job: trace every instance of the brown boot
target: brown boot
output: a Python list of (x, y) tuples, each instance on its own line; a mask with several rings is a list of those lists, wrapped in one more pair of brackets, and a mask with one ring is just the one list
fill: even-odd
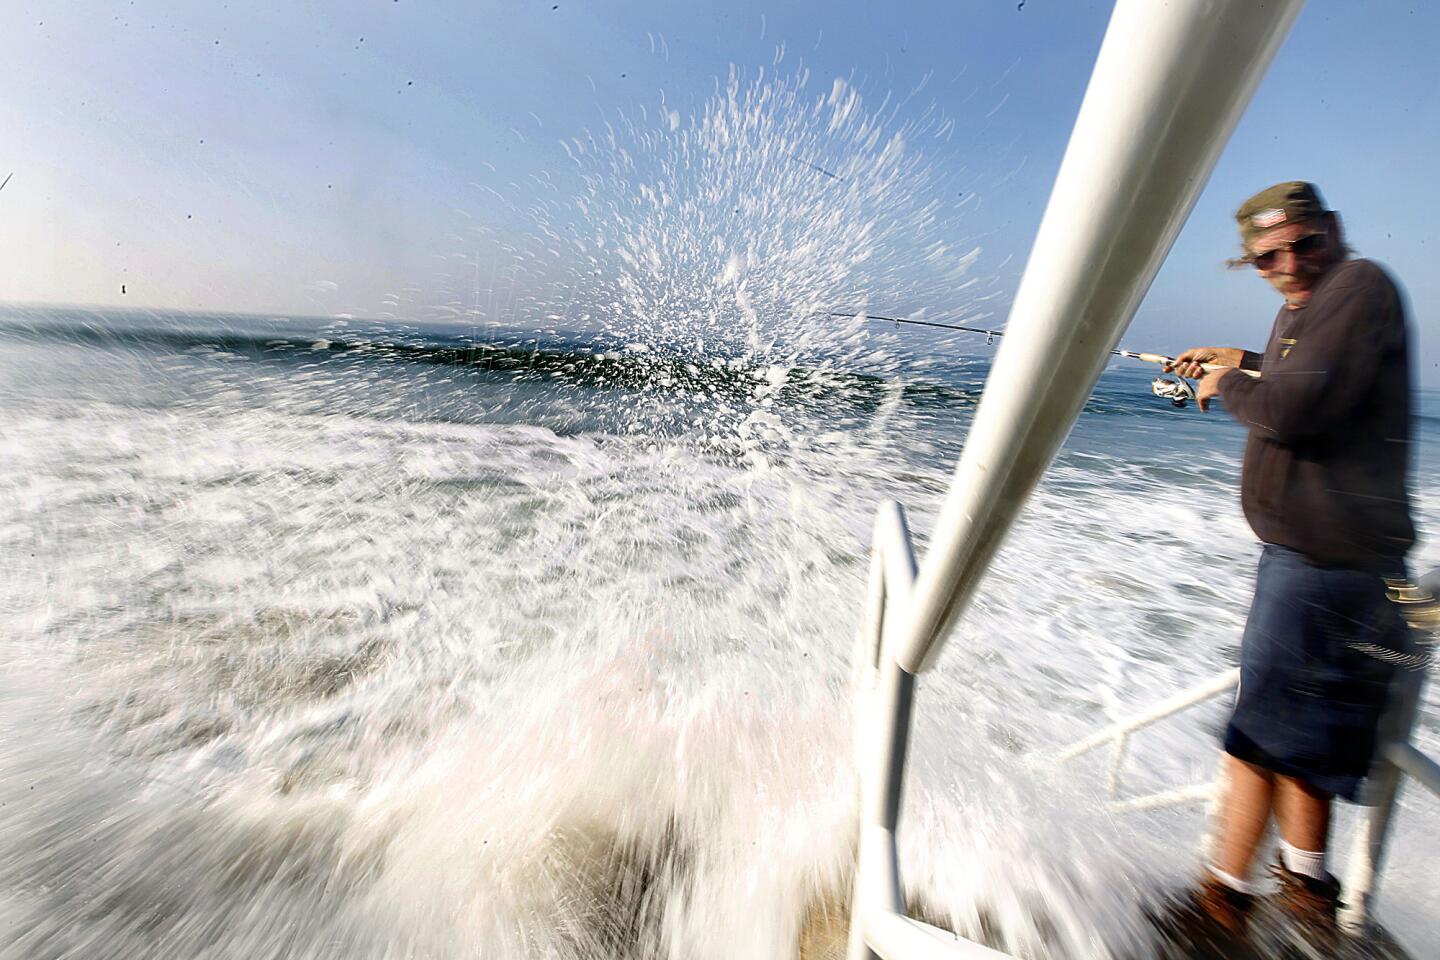
[(1254, 896), (1236, 890), (1208, 873), (1190, 893), (1191, 903), (1216, 929), (1232, 939), (1240, 939), (1244, 937), (1248, 915), (1254, 901)]
[(1153, 920), (1162, 940), (1160, 956), (1236, 960), (1253, 956), (1247, 945), (1247, 924), (1254, 897), (1231, 888), (1212, 875), (1207, 873), (1196, 886), (1166, 903)]
[(1293, 872), (1279, 863), (1270, 867), (1270, 873), (1277, 881), (1279, 888), (1277, 892), (1271, 895), (1271, 901), (1291, 914), (1298, 920), (1317, 922), (1334, 925), (1339, 902), (1340, 888), (1338, 881), (1330, 874), (1323, 881)]
[(1327, 874), (1326, 879), (1322, 880), (1291, 872), (1281, 862), (1270, 866), (1270, 873), (1278, 883), (1278, 890), (1267, 898), (1267, 903), (1274, 906), (1279, 914), (1288, 918), (1298, 928), (1324, 936), (1337, 932), (1336, 917), (1341, 887), (1334, 877)]

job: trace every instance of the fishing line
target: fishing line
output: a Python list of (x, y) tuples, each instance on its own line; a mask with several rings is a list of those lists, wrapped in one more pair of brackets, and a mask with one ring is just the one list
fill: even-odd
[[(964, 325), (869, 314), (862, 311), (830, 311), (829, 316), (847, 317), (863, 316), (868, 319), (903, 324), (931, 327), (985, 335), (987, 345), (992, 344), (995, 338), (1004, 336), (1004, 331)], [(1197, 400), (1193, 385), (1184, 377), (1176, 373), (1173, 380), (1166, 377), (1157, 377), (1151, 384), (1152, 394), (1170, 401), (1173, 406), (1183, 409), (1191, 400)], [(1160, 354), (1133, 351), (1122, 349), (1111, 349), (1110, 355), (1168, 366), (1175, 364), (1175, 358)], [(1221, 365), (1203, 363), (1202, 368), (1208, 373), (1215, 369), (1221, 369)], [(1259, 376), (1255, 371), (1241, 370), (1249, 376)]]

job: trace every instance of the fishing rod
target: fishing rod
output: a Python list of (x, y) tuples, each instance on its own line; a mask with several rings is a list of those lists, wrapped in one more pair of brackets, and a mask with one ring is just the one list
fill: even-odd
[(844, 182), (847, 178), (843, 176), (836, 174), (825, 168), (819, 165), (801, 158), (791, 153), (787, 155), (791, 160), (806, 166), (830, 179)]
[[(1186, 378), (1176, 373), (1174, 380), (1158, 376), (1151, 384), (1152, 392), (1155, 396), (1167, 399), (1177, 408), (1183, 408), (1192, 400), (1197, 400), (1193, 386)], [(945, 329), (985, 335), (987, 344), (992, 344), (995, 338), (1005, 336), (1003, 331), (965, 325), (868, 314), (864, 314), (867, 319)], [(1110, 355), (1171, 367), (1176, 363), (1176, 359), (1165, 355), (1121, 349), (1111, 349)], [(829, 311), (829, 315), (839, 317), (856, 317), (860, 312)], [(1218, 364), (1202, 364), (1202, 369), (1207, 373), (1224, 367)], [(1257, 371), (1241, 370), (1249, 376), (1258, 376)]]

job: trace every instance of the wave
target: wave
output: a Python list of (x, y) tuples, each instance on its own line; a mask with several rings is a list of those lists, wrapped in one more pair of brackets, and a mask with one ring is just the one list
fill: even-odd
[(212, 350), (280, 361), (317, 358), (367, 362), (402, 362), (465, 367), (586, 386), (751, 397), (760, 383), (780, 402), (801, 404), (818, 401), (880, 402), (892, 395), (923, 406), (972, 406), (978, 399), (980, 361), (968, 366), (974, 386), (910, 380), (864, 371), (838, 369), (826, 363), (758, 363), (752, 358), (695, 355), (679, 347), (665, 352), (652, 346), (618, 342), (605, 335), (556, 330), (486, 329), (485, 334), (415, 326), (409, 331), (347, 320), (342, 328), (322, 317), (297, 320), (240, 315), (157, 313), (122, 315), (73, 312), (47, 316), (35, 314), (0, 318), (0, 334), (17, 339), (189, 352)]

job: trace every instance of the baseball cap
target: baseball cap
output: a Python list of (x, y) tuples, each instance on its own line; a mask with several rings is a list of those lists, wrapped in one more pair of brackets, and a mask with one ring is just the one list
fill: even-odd
[(1314, 184), (1302, 181), (1288, 181), (1266, 188), (1245, 201), (1236, 212), (1235, 216), (1240, 228), (1243, 243), (1247, 246), (1262, 233), (1284, 224), (1317, 218), (1329, 212)]

